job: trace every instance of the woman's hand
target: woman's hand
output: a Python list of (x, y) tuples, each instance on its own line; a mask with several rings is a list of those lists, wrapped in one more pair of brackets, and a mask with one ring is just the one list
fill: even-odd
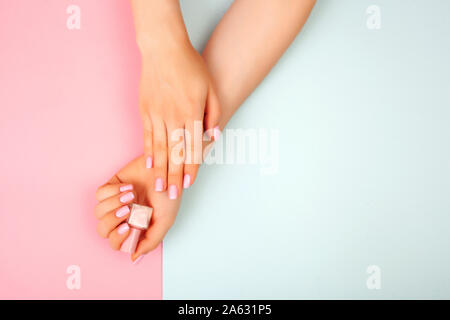
[(199, 165), (202, 160), (202, 138), (205, 131), (212, 137), (218, 138), (219, 133), (218, 126), (220, 115), (220, 106), (212, 79), (200, 54), (194, 49), (189, 40), (180, 11), (178, 0), (157, 1), (153, 0), (132, 0), (138, 44), (142, 57), (142, 69), (139, 93), (139, 108), (144, 127), (145, 151), (145, 161), (147, 168), (154, 168), (153, 181), (154, 190), (160, 192), (168, 189), (169, 199), (177, 199), (182, 187), (188, 188), (195, 179)]
[(135, 252), (131, 256), (132, 261), (134, 261), (148, 252), (154, 250), (161, 242), (167, 232), (174, 222), (181, 202), (181, 197), (174, 201), (169, 199), (166, 193), (158, 192), (148, 186), (152, 174), (147, 170), (143, 164), (143, 157), (141, 156), (128, 164), (104, 185), (98, 188), (96, 195), (97, 200), (99, 201), (94, 210), (95, 215), (99, 221), (97, 227), (97, 231), (101, 237), (109, 239), (110, 246), (115, 250), (119, 250), (129, 233), (129, 227), (126, 221), (130, 212), (130, 204), (135, 203), (152, 207), (153, 209), (150, 225), (138, 245)]
[(189, 43), (180, 43), (169, 49), (162, 48), (142, 53), (142, 73), (141, 77), (139, 106), (144, 125), (146, 163), (148, 167), (154, 167), (154, 190), (163, 191), (168, 188), (170, 199), (176, 199), (182, 186), (187, 189), (195, 179), (199, 165), (202, 160), (202, 140), (204, 131), (211, 132), (217, 138), (217, 128), (220, 112), (219, 104), (211, 78), (202, 57), (198, 53)]

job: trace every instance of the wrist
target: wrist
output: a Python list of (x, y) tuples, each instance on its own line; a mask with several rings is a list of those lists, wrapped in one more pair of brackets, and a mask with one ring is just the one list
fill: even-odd
[(144, 56), (152, 55), (160, 53), (164, 54), (169, 51), (176, 50), (181, 48), (185, 48), (191, 45), (187, 32), (184, 28), (175, 28), (172, 26), (168, 26), (168, 28), (161, 28), (155, 33), (148, 31), (143, 30), (136, 32), (136, 42), (140, 52)]
[(142, 54), (150, 53), (177, 47), (189, 43), (189, 38), (186, 30), (179, 3), (179, 0), (132, 0), (133, 13), (136, 33), (136, 42)]

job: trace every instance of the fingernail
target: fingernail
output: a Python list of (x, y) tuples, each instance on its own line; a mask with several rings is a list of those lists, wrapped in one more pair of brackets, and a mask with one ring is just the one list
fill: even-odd
[(133, 265), (137, 265), (143, 258), (145, 255), (142, 255), (138, 257), (133, 263)]
[(127, 232), (128, 232), (129, 228), (128, 223), (124, 223), (118, 228), (118, 232), (119, 234), (123, 234)]
[(185, 174), (183, 181), (183, 186), (185, 189), (189, 188), (191, 182), (191, 178), (189, 174)]
[(161, 178), (157, 178), (155, 182), (155, 191), (160, 192), (158, 191), (163, 191), (163, 180)]
[(221, 133), (219, 128), (217, 125), (214, 129), (214, 139), (216, 142), (219, 138)]
[(128, 206), (125, 206), (121, 207), (118, 211), (117, 209), (116, 216), (116, 217), (120, 218), (126, 215), (130, 212), (130, 210)]
[(121, 186), (120, 188), (120, 192), (129, 191), (133, 189), (133, 187), (130, 183), (129, 185)]
[(148, 156), (150, 157), (147, 157), (146, 162), (146, 167), (147, 169), (152, 168), (152, 157)]
[(169, 199), (172, 199), (173, 200), (177, 198), (177, 192), (178, 194), (177, 187), (178, 186), (172, 185), (169, 188)]
[(131, 192), (129, 192), (125, 194), (120, 197), (120, 202), (125, 203), (129, 202), (134, 199), (134, 194)]

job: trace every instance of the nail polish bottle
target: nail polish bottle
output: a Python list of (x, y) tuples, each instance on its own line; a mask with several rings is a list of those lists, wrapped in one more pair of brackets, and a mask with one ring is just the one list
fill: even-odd
[(134, 253), (140, 238), (142, 231), (144, 231), (148, 228), (152, 214), (153, 208), (132, 203), (131, 207), (131, 211), (129, 217), (127, 221), (130, 227), (130, 232), (127, 238), (123, 243), (120, 250), (127, 253), (132, 254)]

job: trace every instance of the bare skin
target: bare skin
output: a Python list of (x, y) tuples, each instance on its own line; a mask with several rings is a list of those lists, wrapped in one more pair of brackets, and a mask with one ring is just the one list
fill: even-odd
[[(243, 102), (263, 79), (288, 47), (304, 24), (314, 5), (315, 0), (288, 0), (282, 1), (236, 0), (221, 21), (212, 35), (203, 54), (204, 61), (214, 80), (218, 96), (222, 107), (219, 125), (222, 129)], [(131, 258), (133, 261), (157, 247), (174, 222), (179, 208), (181, 197), (171, 201), (166, 192), (157, 192), (151, 182), (155, 179), (154, 171), (145, 168), (145, 154), (129, 163), (108, 182), (97, 190), (97, 198), (99, 202), (94, 212), (99, 221), (97, 230), (101, 236), (109, 239), (112, 248), (118, 250), (130, 231), (119, 234), (120, 226), (124, 224), (129, 214), (119, 218), (114, 214), (125, 204), (120, 202), (120, 197), (130, 191), (120, 192), (120, 186), (132, 184), (134, 197), (126, 203), (134, 202), (153, 207), (153, 214), (150, 226)], [(267, 39), (273, 39), (269, 46)], [(204, 148), (209, 147), (205, 143)]]
[[(201, 161), (201, 148), (193, 148), (196, 144), (200, 146), (203, 132), (207, 130), (213, 131), (218, 124), (220, 116), (220, 103), (216, 93), (214, 82), (201, 56), (192, 46), (186, 31), (178, 0), (131, 0), (136, 32), (137, 42), (142, 58), (142, 66), (139, 93), (139, 108), (144, 128), (145, 154), (144, 164), (154, 172), (152, 180), (155, 190), (161, 192), (168, 189), (170, 198), (175, 199), (179, 196), (181, 189), (189, 187), (196, 178), (198, 168)], [(190, 151), (191, 157), (180, 157), (175, 149), (179, 142), (186, 144)], [(194, 123), (200, 124), (200, 134), (194, 135)], [(183, 135), (174, 135), (182, 128), (189, 133)]]

